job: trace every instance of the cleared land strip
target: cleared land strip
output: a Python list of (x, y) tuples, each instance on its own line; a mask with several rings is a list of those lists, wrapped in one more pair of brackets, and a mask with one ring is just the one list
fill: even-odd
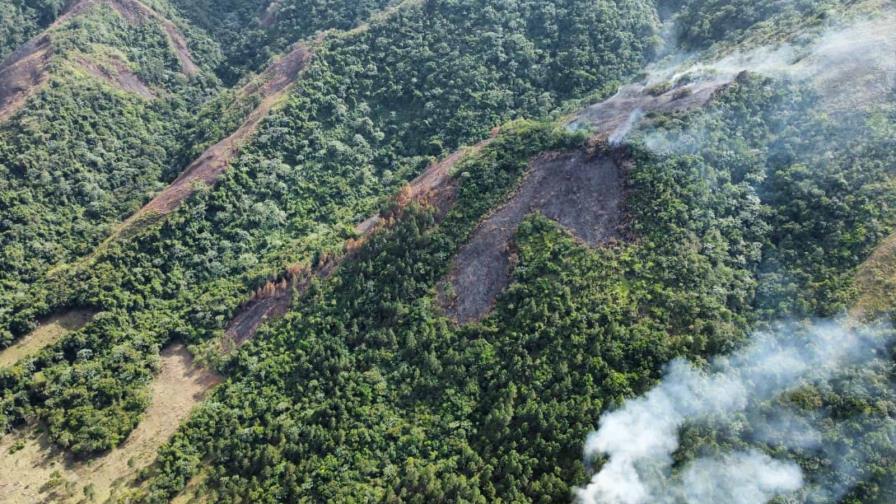
[(93, 494), (93, 501), (101, 502), (127, 491), (133, 483), (138, 472), (153, 462), (158, 448), (167, 441), (190, 412), (221, 379), (217, 374), (195, 365), (191, 356), (182, 344), (173, 344), (161, 352), (161, 369), (151, 386), (151, 403), (140, 423), (123, 444), (101, 456), (87, 461), (79, 461), (52, 445), (38, 427), (29, 428), (19, 433), (5, 436), (0, 442), (0, 502), (12, 504), (44, 502), (78, 502)]
[(54, 343), (69, 332), (79, 329), (92, 319), (94, 313), (86, 310), (76, 310), (54, 316), (39, 324), (37, 328), (25, 336), (19, 339), (16, 343), (0, 352), (0, 367), (9, 367), (26, 357), (34, 355), (44, 348)]

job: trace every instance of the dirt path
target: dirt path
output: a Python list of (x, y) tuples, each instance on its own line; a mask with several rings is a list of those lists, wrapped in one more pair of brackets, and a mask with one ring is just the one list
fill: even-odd
[(33, 331), (20, 339), (16, 343), (0, 352), (0, 367), (8, 367), (13, 365), (24, 358), (35, 354), (44, 348), (59, 340), (63, 336), (86, 325), (94, 316), (93, 312), (85, 310), (76, 310), (52, 317), (43, 322)]
[(161, 371), (151, 386), (151, 403), (140, 423), (121, 446), (100, 457), (84, 462), (77, 462), (48, 443), (46, 436), (31, 429), (17, 435), (9, 435), (0, 440), (0, 502), (11, 504), (46, 502), (78, 502), (85, 497), (84, 488), (91, 485), (95, 496), (94, 502), (103, 502), (127, 489), (139, 470), (147, 466), (154, 460), (158, 448), (170, 438), (180, 424), (210, 389), (221, 381), (218, 375), (193, 365), (192, 358), (183, 345), (175, 344), (161, 352)]

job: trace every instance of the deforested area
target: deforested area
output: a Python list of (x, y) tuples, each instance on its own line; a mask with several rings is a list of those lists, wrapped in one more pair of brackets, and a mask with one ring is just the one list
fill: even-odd
[(673, 504), (890, 503), (896, 501), (896, 342), (893, 326), (896, 223), (896, 7), (884, 0), (743, 1), (739, 0), (200, 0), (84, 0), (71, 2), (0, 0), (0, 432), (0, 502), (574, 502), (586, 504)]

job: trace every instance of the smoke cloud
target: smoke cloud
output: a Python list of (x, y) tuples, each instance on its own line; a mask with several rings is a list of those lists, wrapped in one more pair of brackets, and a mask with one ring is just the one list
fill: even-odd
[(620, 145), (624, 139), (635, 125), (637, 125), (643, 116), (643, 111), (639, 108), (635, 108), (628, 116), (623, 124), (622, 124), (611, 133), (608, 139), (609, 143), (614, 146)]
[[(847, 23), (832, 24), (812, 35), (806, 35), (788, 42), (755, 48), (751, 50), (734, 52), (707, 63), (665, 65), (654, 68), (649, 79), (654, 82), (667, 81), (674, 82), (688, 75), (712, 75), (717, 79), (730, 80), (740, 72), (747, 71), (774, 78), (809, 82), (836, 107), (870, 104), (892, 93), (896, 79), (896, 13), (888, 10), (872, 18), (854, 19)], [(848, 97), (848, 103), (841, 102)]]
[[(759, 504), (781, 495), (788, 495), (804, 487), (805, 481), (801, 469), (792, 461), (775, 459), (755, 449), (698, 458), (681, 467), (675, 467), (673, 456), (679, 447), (679, 432), (684, 426), (737, 415), (758, 418), (757, 405), (805, 385), (824, 383), (848, 368), (867, 365), (882, 358), (885, 353), (889, 332), (876, 329), (853, 329), (828, 321), (805, 326), (783, 324), (770, 331), (755, 334), (750, 343), (732, 354), (715, 358), (703, 369), (683, 360), (672, 361), (659, 384), (642, 396), (627, 402), (619, 409), (603, 415), (598, 430), (588, 437), (584, 455), (591, 460), (604, 458), (605, 462), (586, 487), (574, 490), (579, 501), (584, 504), (711, 503)], [(768, 441), (808, 446), (820, 443), (820, 435), (811, 428), (809, 419), (792, 412), (782, 412), (756, 425), (755, 435)], [(813, 482), (811, 491), (816, 494), (842, 492)], [(789, 437), (799, 431), (802, 435)]]

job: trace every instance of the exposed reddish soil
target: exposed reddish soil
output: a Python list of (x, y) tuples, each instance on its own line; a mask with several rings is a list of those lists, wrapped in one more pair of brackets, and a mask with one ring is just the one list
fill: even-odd
[(114, 60), (104, 65), (99, 64), (86, 58), (78, 57), (75, 60), (79, 67), (91, 75), (100, 79), (117, 88), (129, 93), (135, 94), (143, 98), (150, 100), (156, 97), (155, 93), (135, 74), (132, 72), (124, 62), (118, 60)]
[(503, 205), (481, 223), (454, 259), (448, 279), (453, 294), (440, 294), (440, 303), (447, 314), (461, 324), (479, 320), (490, 311), (497, 297), (509, 284), (513, 260), (512, 241), (518, 226), (526, 216), (534, 212), (539, 212), (563, 225), (575, 236), (590, 246), (597, 246), (620, 236), (622, 216), (623, 175), (619, 163), (606, 153), (592, 156), (584, 152), (568, 153), (548, 153), (532, 160), (528, 171), (515, 194)]
[(0, 66), (0, 122), (16, 113), (30, 96), (35, 93), (48, 78), (46, 70), (53, 51), (48, 36), (42, 35), (33, 39), (11, 54)]
[[(184, 75), (195, 75), (200, 71), (192, 59), (184, 37), (175, 25), (138, 0), (80, 0), (73, 3), (43, 32), (26, 43), (6, 58), (0, 65), (0, 122), (10, 117), (48, 80), (47, 69), (53, 50), (49, 31), (75, 16), (79, 15), (95, 5), (106, 4), (112, 7), (131, 23), (138, 24), (151, 20), (159, 23), (165, 31), (180, 62)], [(110, 72), (82, 59), (79, 63), (85, 70), (126, 90), (148, 98), (154, 95), (125, 65), (115, 65), (117, 72)]]
[(187, 198), (195, 192), (197, 183), (213, 186), (221, 177), (239, 150), (254, 133), (275, 103), (285, 94), (300, 72), (310, 60), (312, 53), (304, 46), (299, 45), (291, 52), (274, 63), (270, 69), (261, 75), (268, 78), (260, 84), (253, 84), (254, 90), (262, 96), (262, 101), (248, 116), (241, 126), (229, 136), (209, 148), (183, 171), (179, 177), (124, 223), (123, 228), (127, 227), (137, 219), (150, 212), (165, 214), (175, 209)]
[(312, 269), (305, 267), (291, 267), (280, 280), (270, 282), (258, 290), (250, 301), (243, 305), (226, 329), (225, 334), (229, 340), (225, 343), (240, 346), (253, 337), (262, 323), (268, 320), (282, 317), (288, 310), (294, 295), (301, 296), (310, 286), (314, 279), (326, 279), (334, 272), (341, 260), (329, 258), (321, 260), (318, 266)]
[(469, 148), (460, 149), (443, 160), (432, 164), (420, 175), (403, 188), (395, 198), (395, 210), (389, 215), (373, 215), (356, 226), (358, 238), (347, 241), (341, 256), (320, 261), (320, 265), (312, 270), (299, 265), (289, 268), (280, 278), (273, 280), (258, 290), (250, 300), (241, 307), (226, 329), (226, 334), (232, 343), (240, 345), (252, 338), (265, 321), (283, 316), (287, 311), (295, 296), (301, 296), (310, 285), (312, 278), (327, 279), (343, 261), (350, 258), (370, 236), (397, 217), (398, 212), (412, 202), (435, 207), (437, 218), (443, 217), (454, 202), (457, 185), (450, 173), (458, 161), (468, 154), (477, 152), (490, 143), (498, 133), (497, 128), (489, 138)]
[[(395, 198), (399, 208), (403, 207), (412, 201), (434, 207), (437, 212), (437, 217), (442, 217), (450, 208), (455, 199), (457, 187), (456, 181), (450, 174), (452, 168), (466, 155), (477, 152), (492, 142), (498, 132), (497, 128), (492, 132), (491, 137), (478, 143), (472, 147), (459, 149), (441, 161), (432, 164), (422, 173), (414, 179), (397, 194)], [(369, 236), (384, 220), (383, 216), (376, 214), (364, 220), (356, 226), (356, 231), (363, 239)]]

